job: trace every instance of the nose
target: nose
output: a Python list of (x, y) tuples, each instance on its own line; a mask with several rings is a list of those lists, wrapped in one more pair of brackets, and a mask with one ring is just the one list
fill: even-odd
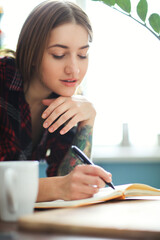
[(67, 61), (65, 68), (65, 72), (67, 75), (71, 75), (73, 78), (77, 78), (80, 71), (78, 63), (76, 59), (75, 58), (73, 59), (69, 59), (71, 60)]

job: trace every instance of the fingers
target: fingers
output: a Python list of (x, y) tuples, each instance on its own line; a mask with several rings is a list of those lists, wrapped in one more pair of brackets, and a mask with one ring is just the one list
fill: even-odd
[(46, 110), (43, 112), (42, 117), (44, 119), (45, 119), (50, 116), (51, 113), (59, 106), (64, 102), (64, 98), (62, 97), (60, 97), (56, 99), (45, 99), (41, 102), (45, 105), (48, 106)]
[(81, 122), (85, 122), (85, 120), (90, 119), (92, 110), (92, 105), (88, 102), (85, 100), (82, 101), (82, 99), (78, 101), (77, 99), (63, 97), (59, 97), (59, 98), (52, 100), (54, 99), (46, 99), (42, 101), (44, 105), (48, 106), (44, 112), (43, 111), (42, 118), (45, 119), (44, 124), (43, 122), (43, 127), (48, 129), (51, 133), (55, 131), (61, 126), (65, 123), (66, 123), (64, 128), (60, 131), (60, 134), (64, 134), (66, 133), (78, 123)]
[(43, 99), (42, 102), (45, 106), (49, 106), (53, 101), (53, 99)]
[[(99, 188), (104, 186), (105, 185), (103, 180), (97, 175), (94, 175), (93, 172), (95, 171), (86, 171), (87, 167), (87, 166), (88, 165), (78, 165), (73, 171), (72, 177), (74, 182), (78, 183), (80, 182), (85, 185), (90, 185), (95, 186)], [(89, 165), (88, 168), (91, 168), (91, 170), (96, 167), (90, 166)]]
[(63, 199), (68, 200), (73, 200), (86, 198), (91, 197), (100, 190), (98, 189), (101, 188), (105, 186), (105, 184), (103, 180), (105, 177), (105, 181), (110, 179), (111, 182), (111, 173), (106, 172), (105, 170), (100, 167), (96, 166), (88, 165), (77, 165), (72, 172), (65, 176), (67, 180), (64, 185), (64, 194)]
[(78, 118), (74, 117), (69, 120), (71, 121), (68, 121), (64, 128), (60, 131), (61, 136), (62, 135), (66, 133), (78, 123), (79, 122), (75, 120)]
[(93, 186), (82, 186), (84, 187), (80, 189), (84, 191), (80, 192), (82, 191), (77, 191), (77, 193), (73, 192), (75, 193), (71, 194), (69, 198), (71, 199), (69, 200), (75, 200), (89, 198), (91, 197), (99, 191), (99, 189)]
[(78, 115), (81, 115), (77, 113), (76, 109), (72, 109), (74, 110), (69, 110), (59, 118), (53, 126), (54, 128), (56, 125), (56, 129), (62, 125), (62, 124), (66, 123), (65, 127), (60, 131), (60, 134), (64, 134), (66, 133), (72, 128), (80, 121), (81, 121), (81, 117)]
[(92, 166), (94, 167), (93, 171), (95, 175), (97, 175), (106, 182), (111, 182), (112, 180), (112, 174), (111, 173), (106, 171), (102, 168), (98, 166)]
[[(67, 109), (68, 109), (66, 105), (61, 105), (61, 106), (54, 109), (50, 114), (50, 115), (47, 113), (48, 116), (44, 122), (43, 125), (44, 128), (48, 128), (49, 132), (53, 132), (57, 129), (68, 120), (68, 118), (66, 113)], [(51, 109), (48, 109), (48, 113), (50, 110)], [(55, 119), (56, 121), (54, 124)]]
[(99, 191), (99, 189), (97, 187), (90, 185), (77, 184), (76, 183), (75, 188), (73, 188), (67, 189), (64, 199), (65, 197), (65, 200), (76, 200), (80, 199), (89, 198), (93, 196), (93, 195)]
[(75, 200), (87, 198), (91, 197), (100, 190), (99, 189), (97, 186), (95, 186), (83, 183), (82, 178), (80, 178), (76, 180), (73, 174), (72, 173), (74, 172), (71, 172), (71, 173), (65, 176), (64, 176), (67, 180), (68, 184), (65, 183), (64, 188), (62, 199), (67, 200)]
[[(90, 176), (94, 176), (94, 181), (96, 182), (92, 183), (94, 182), (90, 183), (92, 182), (89, 183), (92, 184), (99, 186), (97, 187), (103, 187), (104, 185), (104, 181), (107, 182), (111, 182), (112, 180), (112, 175), (111, 173), (106, 171), (102, 168), (96, 165), (79, 165), (75, 167), (78, 168), (79, 171), (81, 171), (86, 175)], [(98, 177), (98, 181), (97, 179), (96, 177)], [(88, 178), (87, 181), (89, 181)]]
[[(56, 130), (65, 123), (66, 123), (66, 127), (61, 130), (60, 132), (61, 134), (65, 134), (68, 131), (74, 126), (75, 126), (77, 122), (73, 120), (75, 119), (74, 116), (75, 116), (77, 112), (75, 108), (69, 109), (66, 108), (66, 111), (64, 107), (63, 109), (65, 113), (60, 116), (57, 120), (55, 118), (55, 114), (51, 114), (49, 118), (46, 120), (51, 123), (55, 120), (57, 121), (56, 122), (50, 126), (49, 130), (50, 132), (54, 132)], [(56, 113), (56, 110), (55, 111)]]
[(55, 109), (47, 118), (44, 122), (43, 125), (44, 128), (48, 128), (49, 132), (51, 132), (51, 133), (55, 131), (61, 126), (65, 123), (67, 123), (65, 128), (61, 130), (60, 134), (65, 134), (67, 132), (74, 126), (77, 124), (79, 118), (75, 117), (74, 117), (77, 113), (77, 112), (76, 108), (71, 108), (65, 104), (62, 104), (56, 108)]

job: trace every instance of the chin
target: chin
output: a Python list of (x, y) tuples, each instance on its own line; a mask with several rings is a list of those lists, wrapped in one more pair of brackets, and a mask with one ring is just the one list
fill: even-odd
[(74, 92), (64, 92), (58, 93), (61, 95), (59, 96), (67, 97), (71, 97), (75, 94), (75, 90)]

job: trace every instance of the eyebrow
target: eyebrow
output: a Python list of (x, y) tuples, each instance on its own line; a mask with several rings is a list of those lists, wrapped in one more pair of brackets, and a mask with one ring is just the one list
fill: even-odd
[[(47, 48), (49, 49), (55, 47), (59, 47), (64, 49), (68, 49), (69, 47), (65, 45), (59, 44), (54, 44), (56, 45), (52, 45)], [(80, 49), (82, 49), (89, 48), (89, 44), (86, 45), (79, 48)]]

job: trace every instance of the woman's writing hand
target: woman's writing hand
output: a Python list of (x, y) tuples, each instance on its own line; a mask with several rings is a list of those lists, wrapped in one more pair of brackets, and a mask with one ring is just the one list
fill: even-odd
[(44, 105), (48, 106), (42, 115), (42, 118), (45, 119), (43, 126), (44, 128), (48, 128), (49, 132), (53, 132), (56, 130), (65, 123), (65, 127), (60, 131), (60, 134), (64, 134), (66, 133), (79, 122), (79, 126), (89, 125), (93, 126), (95, 118), (96, 112), (92, 104), (86, 100), (86, 99), (81, 96), (67, 97), (63, 97), (61, 96), (56, 99), (45, 99), (42, 101)]
[(105, 182), (104, 181), (108, 182), (112, 182), (112, 177), (111, 173), (105, 171), (105, 170), (98, 166), (94, 165), (77, 165), (70, 173), (64, 176), (41, 178), (39, 180), (39, 189), (37, 199), (38, 202), (45, 201), (51, 201), (59, 199), (68, 200), (74, 200), (83, 199), (91, 197), (96, 193), (98, 192), (99, 188), (101, 188), (105, 186)]
[(59, 188), (61, 199), (68, 200), (74, 200), (88, 198), (93, 196), (93, 194), (97, 193), (100, 187), (101, 188), (105, 186), (105, 185), (104, 181), (108, 182), (112, 182), (112, 177), (111, 173), (105, 171), (105, 170), (98, 166), (94, 165), (79, 165), (74, 168), (74, 170), (64, 177), (63, 182), (60, 189)]

